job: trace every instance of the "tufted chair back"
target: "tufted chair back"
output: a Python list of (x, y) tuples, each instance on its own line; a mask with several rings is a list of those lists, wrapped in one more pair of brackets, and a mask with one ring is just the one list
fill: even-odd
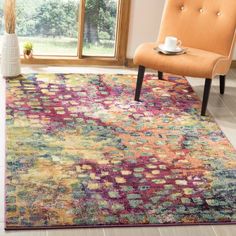
[(236, 16), (236, 0), (166, 0), (166, 4), (163, 16), (158, 42), (163, 42), (165, 37), (170, 35), (175, 36), (181, 40), (183, 45), (187, 47), (191, 47), (213, 52), (226, 56), (230, 56), (233, 50), (235, 40)]

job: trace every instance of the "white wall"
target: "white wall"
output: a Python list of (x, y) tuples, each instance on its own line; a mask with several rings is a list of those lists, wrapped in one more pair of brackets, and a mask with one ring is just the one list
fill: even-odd
[[(131, 5), (130, 21), (129, 32), (128, 46), (127, 53), (127, 58), (133, 58), (134, 52), (138, 45), (144, 42), (148, 42), (155, 41), (158, 35), (161, 18), (165, 0), (132, 0)], [(234, 60), (236, 60), (236, 48), (234, 54)]]
[(133, 58), (134, 53), (137, 46), (143, 42), (151, 41), (155, 41), (157, 38), (163, 9), (165, 0), (132, 0), (131, 3), (130, 21), (129, 32), (128, 46), (127, 53), (127, 58)]

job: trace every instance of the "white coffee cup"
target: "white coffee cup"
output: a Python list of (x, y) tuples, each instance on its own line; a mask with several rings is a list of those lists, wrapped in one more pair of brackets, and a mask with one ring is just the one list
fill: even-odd
[(175, 37), (171, 36), (167, 36), (165, 39), (164, 46), (166, 50), (170, 51), (174, 51), (179, 47), (181, 47), (182, 42)]

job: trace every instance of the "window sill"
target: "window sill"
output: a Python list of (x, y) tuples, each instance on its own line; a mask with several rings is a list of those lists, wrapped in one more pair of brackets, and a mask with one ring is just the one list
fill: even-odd
[(106, 65), (110, 66), (111, 65), (115, 65), (119, 66), (124, 65), (124, 62), (123, 61), (113, 57), (95, 57), (97, 56), (91, 57), (84, 57), (81, 59), (80, 59), (77, 57), (72, 57), (74, 56), (69, 57), (61, 56), (34, 56), (33, 58), (27, 59), (25, 59), (22, 55), (21, 59), (21, 63), (24, 64), (37, 64), (56, 65), (63, 65), (67, 64), (74, 65)]

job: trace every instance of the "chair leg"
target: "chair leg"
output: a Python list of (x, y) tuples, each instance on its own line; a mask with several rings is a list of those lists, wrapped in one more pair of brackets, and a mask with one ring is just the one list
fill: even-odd
[(225, 91), (225, 80), (226, 76), (224, 75), (220, 75), (220, 94), (222, 94), (223, 95)]
[(158, 71), (158, 76), (159, 80), (162, 80), (163, 78), (163, 72)]
[(205, 116), (207, 108), (209, 97), (211, 87), (212, 79), (207, 78), (205, 81), (204, 93), (203, 98), (202, 106), (201, 115), (204, 116)]
[(145, 72), (145, 67), (140, 65), (139, 67), (137, 81), (136, 88), (135, 97), (135, 101), (139, 101), (140, 97), (140, 95), (142, 87), (143, 80)]

